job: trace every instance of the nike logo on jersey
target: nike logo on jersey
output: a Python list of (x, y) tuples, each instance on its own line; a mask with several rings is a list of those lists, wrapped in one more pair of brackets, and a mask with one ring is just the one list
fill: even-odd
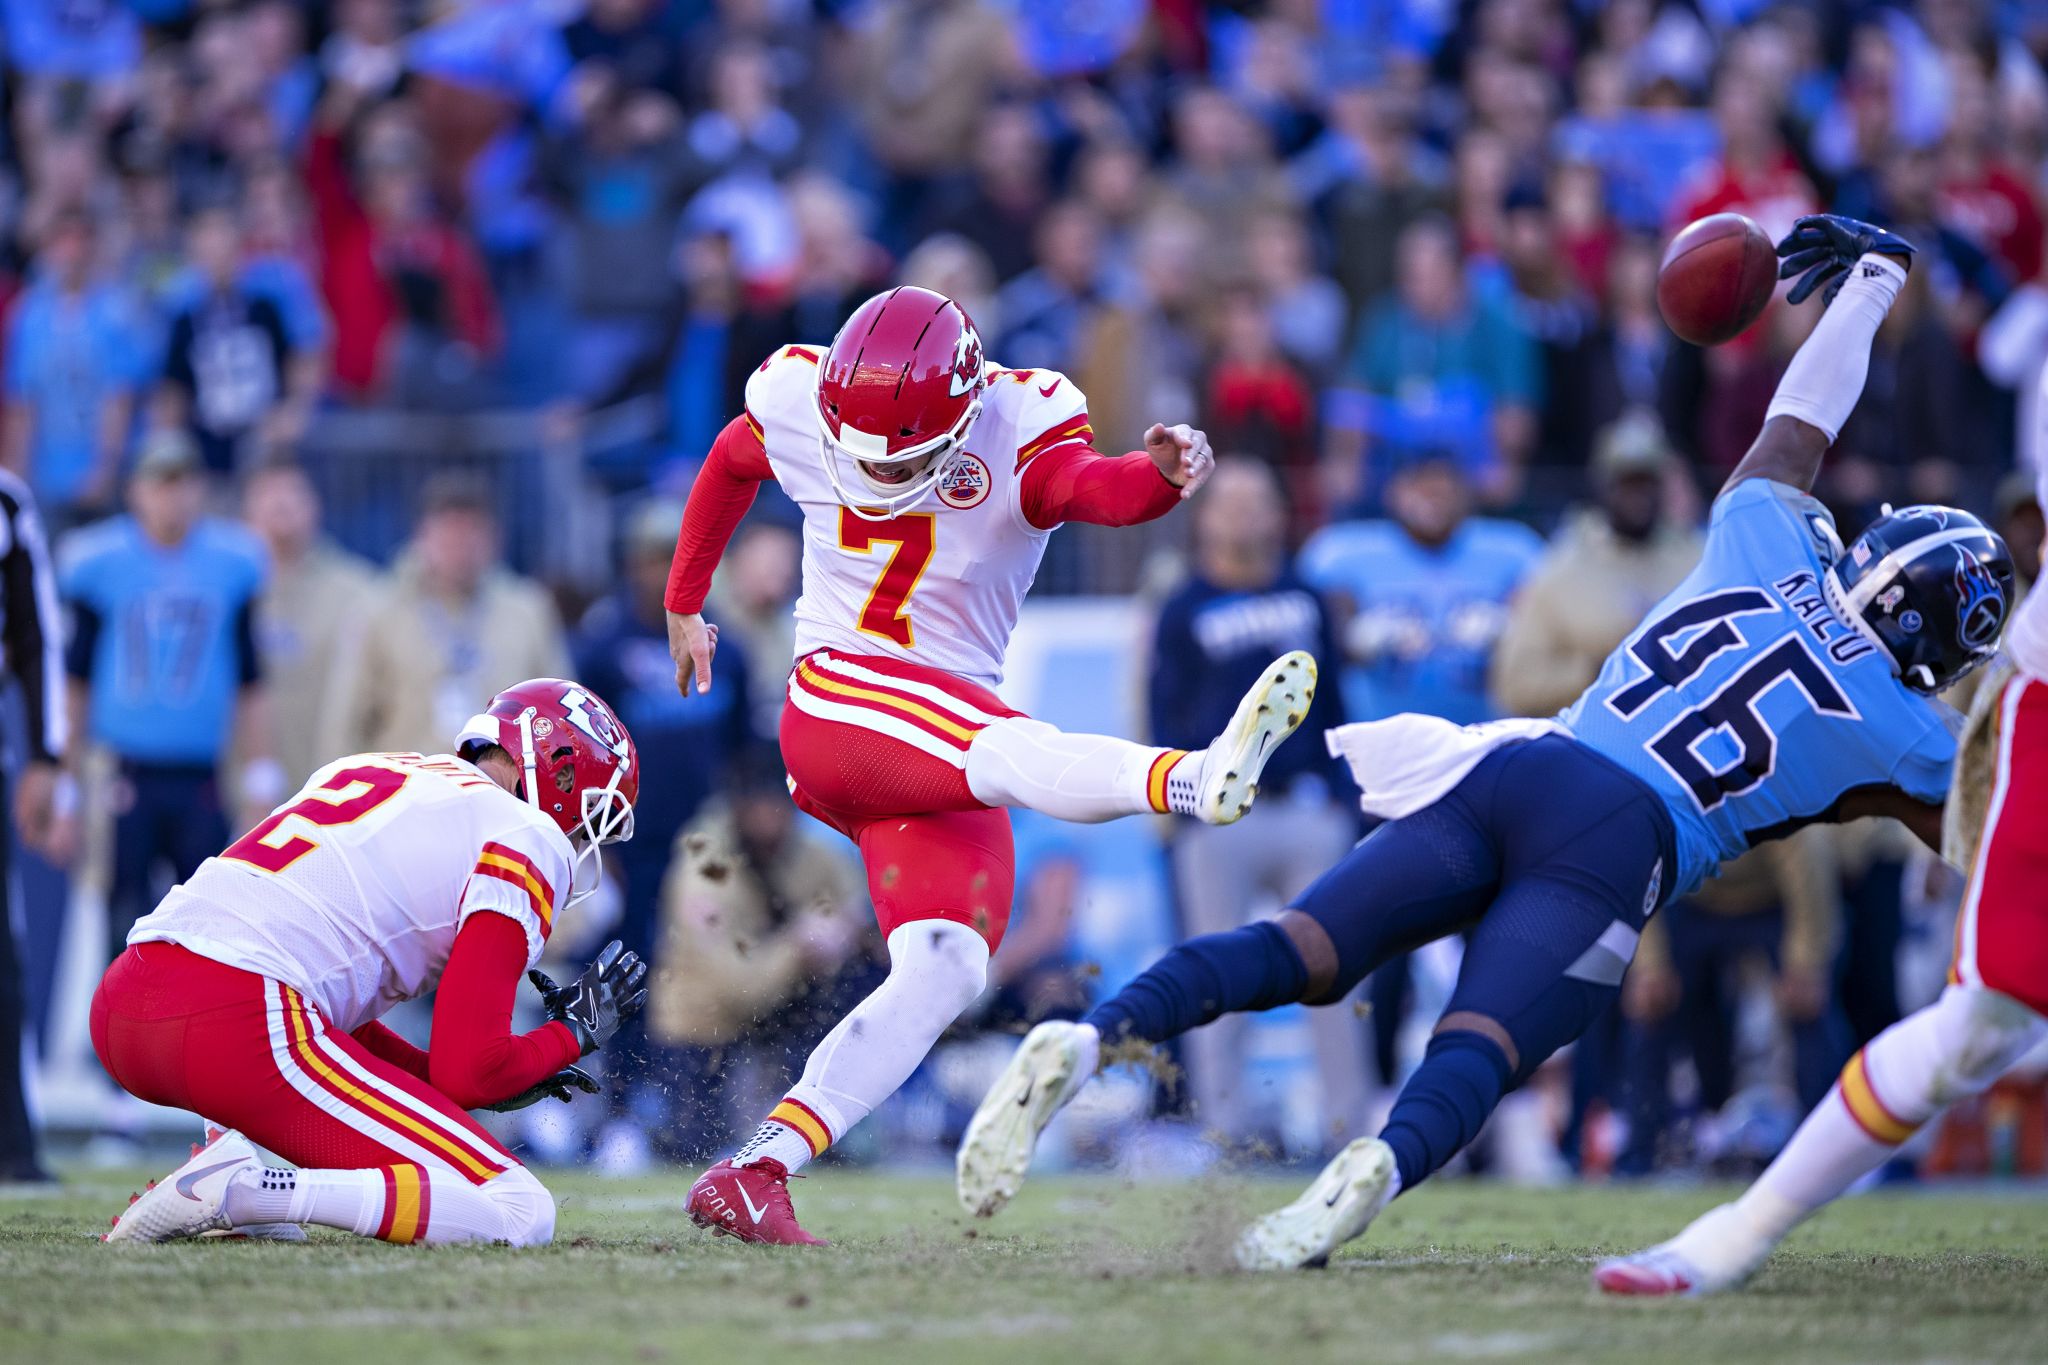
[(754, 1224), (758, 1226), (765, 1216), (766, 1210), (755, 1205), (743, 1184), (738, 1186), (741, 1198)]
[(1056, 379), (1050, 384), (1038, 390), (1042, 397), (1050, 397), (1058, 387), (1059, 381)]
[(197, 1202), (200, 1198), (194, 1191), (197, 1182), (212, 1174), (224, 1169), (240, 1164), (239, 1160), (232, 1159), (189, 1172), (174, 1183), (178, 1193), (187, 1198)]

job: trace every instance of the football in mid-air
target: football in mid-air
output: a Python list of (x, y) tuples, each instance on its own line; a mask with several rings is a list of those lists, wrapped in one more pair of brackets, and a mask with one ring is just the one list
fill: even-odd
[(1710, 346), (1728, 341), (1752, 325), (1767, 306), (1777, 282), (1777, 261), (1771, 240), (1753, 220), (1733, 212), (1712, 215), (1695, 221), (1674, 236), (1665, 253), (1658, 278), (1657, 301), (1661, 315), (1674, 333), (1695, 345)]

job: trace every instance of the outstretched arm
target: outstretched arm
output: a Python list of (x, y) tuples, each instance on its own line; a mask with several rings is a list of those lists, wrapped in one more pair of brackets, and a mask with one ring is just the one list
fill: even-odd
[(1768, 411), (1764, 428), (1728, 480), (1727, 488), (1752, 477), (1769, 479), (1811, 492), (1825, 454), (1860, 397), (1867, 376), (1871, 343), (1905, 280), (1914, 248), (1896, 235), (1869, 224), (1833, 215), (1815, 215), (1799, 219), (1793, 232), (1778, 244), (1781, 278), (1802, 277), (1786, 298), (1794, 306), (1821, 289), (1827, 310), (1786, 371)]
[(1035, 526), (1047, 530), (1065, 521), (1112, 526), (1127, 526), (1155, 519), (1197, 491), (1215, 465), (1205, 432), (1182, 425), (1154, 424), (1145, 434), (1145, 450), (1116, 458), (1100, 454), (1079, 441), (1050, 448), (1030, 459), (1023, 470), (1020, 494), (1026, 518)]
[(752, 505), (760, 484), (773, 478), (759, 426), (748, 413), (730, 421), (716, 439), (690, 492), (665, 592), (668, 637), (679, 693), (709, 691), (717, 633), (700, 615), (714, 571), (730, 539)]

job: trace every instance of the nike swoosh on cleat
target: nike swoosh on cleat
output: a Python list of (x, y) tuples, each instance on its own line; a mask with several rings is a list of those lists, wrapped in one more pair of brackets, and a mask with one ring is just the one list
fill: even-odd
[(239, 1159), (231, 1159), (186, 1174), (175, 1181), (175, 1187), (181, 1195), (196, 1202), (199, 1197), (193, 1192), (193, 1188), (199, 1180), (220, 1170), (240, 1164)]
[(1339, 1201), (1343, 1196), (1344, 1191), (1340, 1189), (1331, 1194), (1324, 1202), (1326, 1208), (1334, 1208)]
[(1027, 1086), (1017, 1102), (1019, 1107), (1028, 1107), (1032, 1095), (1035, 1087), (1035, 1081)]
[(739, 1185), (738, 1189), (744, 1204), (754, 1223), (758, 1227), (765, 1216), (766, 1210), (761, 1209), (753, 1203), (744, 1185)]

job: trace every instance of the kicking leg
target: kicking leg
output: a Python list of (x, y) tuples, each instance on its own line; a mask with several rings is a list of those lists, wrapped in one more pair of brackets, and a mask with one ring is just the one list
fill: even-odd
[(1296, 1002), (1323, 1004), (1340, 999), (1375, 966), (1401, 952), (1455, 931), (1480, 913), (1493, 895), (1497, 856), (1462, 804), (1448, 800), (1382, 828), (1352, 850), (1279, 917), (1181, 943), (1078, 1023), (1049, 1022), (1034, 1029), (983, 1101), (967, 1131), (957, 1158), (958, 1195), (964, 1208), (984, 1217), (1001, 1208), (1021, 1187), (1038, 1134), (1097, 1068), (1101, 1041), (1159, 1043), (1231, 1013), (1261, 1011)]
[(688, 1206), (694, 1222), (745, 1240), (806, 1244), (817, 1242), (797, 1224), (787, 1193), (787, 1177), (830, 1146), (902, 1086), (948, 1027), (983, 991), (992, 944), (1000, 942), (1010, 909), (1013, 851), (1007, 812), (983, 810), (870, 821), (857, 831), (875, 905), (887, 936), (891, 965), (887, 979), (833, 1028), (808, 1059), (802, 1076), (735, 1156), (715, 1166), (692, 1186)]
[(1026, 807), (1070, 822), (1093, 823), (1143, 813), (1179, 813), (1219, 826), (1238, 820), (1251, 805), (1267, 757), (1305, 720), (1316, 689), (1317, 667), (1312, 657), (1297, 650), (1278, 659), (1244, 697), (1227, 728), (1205, 749), (1195, 752), (1148, 747), (1112, 737), (1064, 732), (1043, 722), (1020, 717), (998, 719), (975, 734), (966, 755), (966, 782), (976, 798), (989, 806)]
[(1953, 984), (1936, 1002), (1886, 1030), (1851, 1059), (1832, 1091), (1804, 1121), (1783, 1151), (1740, 1199), (1707, 1212), (1671, 1240), (1640, 1253), (1603, 1262), (1594, 1274), (1597, 1285), (1611, 1293), (1635, 1295), (1699, 1295), (1736, 1287), (1751, 1275), (1795, 1226), (1890, 1159), (1911, 1135), (1949, 1104), (1980, 1093), (2048, 1035), (2048, 1020), (2014, 999), (1980, 987)]

